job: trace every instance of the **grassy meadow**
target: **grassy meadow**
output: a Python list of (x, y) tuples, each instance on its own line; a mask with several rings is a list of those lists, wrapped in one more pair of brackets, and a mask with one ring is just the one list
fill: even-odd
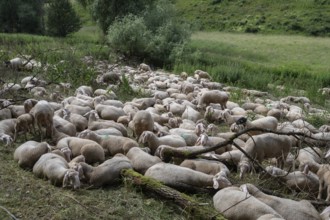
[[(197, 18), (196, 24), (202, 30), (211, 30), (215, 32), (201, 31), (194, 33), (183, 54), (169, 71), (177, 73), (184, 71), (192, 75), (197, 68), (210, 73), (215, 81), (240, 87), (267, 91), (276, 96), (301, 95), (300, 89), (306, 90), (304, 94), (314, 103), (330, 110), (329, 97), (322, 97), (317, 91), (321, 87), (330, 86), (330, 37), (308, 37), (300, 35), (283, 35), (287, 27), (300, 27), (293, 25), (295, 21), (301, 26), (314, 18), (320, 8), (329, 8), (327, 1), (316, 1), (308, 0), (298, 1), (251, 1), (246, 0), (236, 1), (224, 0), (217, 4), (212, 4), (212, 0), (177, 0), (176, 5), (186, 19), (192, 21)], [(195, 219), (183, 210), (174, 205), (172, 201), (164, 201), (147, 194), (132, 186), (124, 179), (122, 184), (98, 189), (89, 189), (87, 186), (78, 191), (72, 191), (53, 186), (46, 181), (37, 178), (29, 171), (22, 170), (13, 160), (13, 153), (16, 147), (25, 142), (21, 136), (15, 145), (6, 147), (0, 141), (0, 219), (13, 219), (8, 212), (19, 219), (156, 219), (166, 220)], [(100, 88), (95, 82), (97, 71), (93, 63), (87, 65), (81, 58), (91, 56), (96, 60), (106, 60), (110, 63), (116, 63), (120, 60), (109, 48), (99, 29), (81, 7), (74, 5), (83, 19), (83, 27), (77, 32), (64, 39), (24, 34), (0, 34), (0, 61), (7, 60), (21, 54), (31, 55), (45, 67), (49, 64), (56, 64), (58, 68), (50, 68), (32, 73), (50, 83), (50, 88), (60, 82), (70, 82), (75, 87), (85, 84)], [(307, 198), (304, 194), (294, 194), (283, 188), (276, 181), (268, 180), (260, 181), (254, 173), (243, 182), (256, 182), (260, 185), (277, 193), (286, 193), (286, 197), (297, 198)], [(0, 79), (5, 82), (19, 83), (23, 76), (31, 75), (31, 72), (10, 72), (0, 65)], [(14, 99), (18, 105), (30, 95), (24, 90), (18, 93), (5, 93), (0, 98)], [(129, 85), (125, 84), (118, 91), (119, 99), (126, 100), (138, 96), (134, 92), (127, 95)], [(258, 32), (268, 33), (266, 35), (256, 34), (216, 32), (221, 29), (245, 32), (247, 28), (255, 28), (257, 24)], [(190, 195), (204, 204), (212, 206), (212, 197), (208, 195)], [(274, 85), (283, 85), (287, 88), (281, 92), (269, 86), (270, 83)], [(230, 177), (233, 184), (242, 184), (234, 172)], [(323, 10), (318, 13), (321, 26), (326, 18)], [(62, 91), (64, 96), (72, 95), (74, 90)], [(321, 7), (312, 2), (326, 2)], [(277, 10), (268, 9), (270, 2)], [(272, 29), (269, 23), (282, 28)], [(277, 21), (276, 17), (282, 17), (284, 21)], [(297, 10), (288, 10), (299, 5)], [(297, 33), (294, 29), (287, 33)], [(240, 14), (234, 11), (240, 9)], [(260, 12), (255, 13), (254, 8)], [(285, 12), (284, 16), (279, 12)], [(29, 137), (33, 140), (37, 137)], [(222, 10), (226, 6), (227, 10)]]

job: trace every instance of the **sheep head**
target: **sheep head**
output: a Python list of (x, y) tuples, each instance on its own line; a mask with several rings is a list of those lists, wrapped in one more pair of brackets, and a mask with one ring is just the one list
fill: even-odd
[(10, 136), (6, 134), (1, 134), (0, 136), (0, 140), (2, 140), (5, 144), (5, 146), (11, 145), (13, 142), (13, 138)]
[(73, 187), (74, 191), (75, 190), (79, 188), (80, 188), (80, 184), (79, 173), (77, 171), (71, 169), (67, 170), (64, 176), (63, 181), (63, 188), (68, 187)]
[(208, 135), (206, 134), (201, 134), (197, 140), (195, 144), (195, 145), (199, 145), (206, 146), (208, 141)]
[(246, 124), (247, 120), (248, 119), (244, 117), (240, 117), (242, 118), (239, 118), (236, 122), (237, 125)]
[(251, 170), (251, 165), (249, 161), (245, 160), (241, 160), (239, 163), (239, 166), (238, 164), (240, 171), (240, 179), (243, 179), (245, 173), (250, 172)]
[(216, 189), (221, 189), (232, 185), (232, 183), (227, 179), (226, 174), (222, 171), (220, 171), (220, 172), (216, 174), (213, 178), (213, 188)]

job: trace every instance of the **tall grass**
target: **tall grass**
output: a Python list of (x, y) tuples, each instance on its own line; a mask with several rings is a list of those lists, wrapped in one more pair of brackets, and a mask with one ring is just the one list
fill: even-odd
[(325, 98), (316, 92), (319, 88), (329, 86), (330, 84), (330, 66), (327, 64), (330, 59), (330, 38), (321, 38), (297, 36), (273, 35), (239, 34), (215, 32), (197, 32), (192, 36), (192, 40), (188, 45), (183, 57), (177, 62), (174, 68), (175, 72), (185, 71), (192, 74), (196, 69), (202, 69), (210, 73), (214, 80), (221, 82), (246, 88), (257, 89), (265, 91), (278, 92), (271, 89), (268, 84), (280, 85), (284, 85), (289, 89), (285, 92), (294, 95), (295, 91), (302, 89), (307, 91), (305, 95), (318, 104), (325, 105)]

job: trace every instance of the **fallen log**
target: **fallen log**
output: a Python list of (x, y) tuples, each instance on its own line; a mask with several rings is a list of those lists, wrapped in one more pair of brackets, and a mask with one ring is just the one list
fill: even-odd
[(138, 173), (131, 169), (126, 169), (122, 171), (122, 176), (127, 178), (133, 185), (138, 187), (142, 189), (142, 191), (149, 192), (166, 200), (172, 201), (185, 211), (188, 216), (193, 219), (204, 219), (217, 220), (221, 220), (226, 219), (222, 215), (213, 208), (213, 204), (208, 204), (202, 203), (202, 204), (196, 201), (192, 198), (187, 195), (176, 190), (170, 187), (164, 185), (160, 182), (156, 180), (142, 175)]

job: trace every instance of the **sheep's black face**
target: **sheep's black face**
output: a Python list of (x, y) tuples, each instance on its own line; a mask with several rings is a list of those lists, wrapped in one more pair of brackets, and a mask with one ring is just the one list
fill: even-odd
[(247, 118), (243, 117), (239, 119), (236, 121), (237, 126), (238, 125), (241, 124), (245, 124), (247, 122)]

